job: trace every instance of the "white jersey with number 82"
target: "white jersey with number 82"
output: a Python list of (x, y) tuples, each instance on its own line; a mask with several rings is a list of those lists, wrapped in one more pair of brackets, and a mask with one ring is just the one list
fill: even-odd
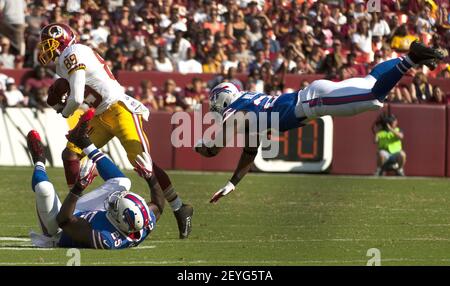
[(81, 44), (75, 44), (66, 48), (58, 59), (56, 66), (56, 73), (61, 77), (67, 80), (69, 80), (71, 74), (77, 70), (84, 69), (86, 73), (86, 86), (84, 102), (90, 106), (96, 108), (96, 114), (100, 114), (109, 108), (110, 105), (120, 100), (123, 100), (126, 95), (124, 88), (120, 85), (111, 72), (104, 59), (89, 47)]

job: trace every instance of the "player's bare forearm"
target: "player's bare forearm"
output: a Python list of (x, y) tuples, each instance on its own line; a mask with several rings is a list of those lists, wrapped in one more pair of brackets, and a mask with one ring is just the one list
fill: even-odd
[(84, 245), (87, 247), (92, 247), (93, 245), (91, 237), (92, 228), (86, 220), (79, 218), (73, 215), (79, 196), (74, 193), (75, 192), (70, 192), (65, 199), (57, 216), (56, 219), (59, 226), (71, 239)]
[(252, 165), (254, 160), (257, 153), (258, 148), (256, 147), (250, 148), (252, 147), (245, 147), (242, 153), (237, 167), (234, 173), (232, 178), (227, 183), (227, 184), (216, 192), (214, 194), (210, 200), (210, 203), (217, 203), (220, 198), (227, 195), (235, 190), (235, 187), (241, 180), (249, 171)]
[(75, 220), (77, 219), (73, 214), (75, 210), (76, 204), (82, 193), (85, 187), (81, 184), (80, 185), (80, 181), (77, 181), (77, 182), (71, 189), (69, 193), (64, 201), (56, 218), (58, 224), (62, 229), (64, 225), (65, 225), (69, 224)]
[(62, 228), (63, 228), (67, 225), (74, 222), (77, 218), (73, 215), (74, 210), (79, 197), (73, 193), (71, 192), (70, 192), (65, 199), (56, 218), (58, 225)]
[(244, 147), (237, 167), (230, 181), (235, 187), (249, 171), (251, 168), (258, 151), (258, 147)]

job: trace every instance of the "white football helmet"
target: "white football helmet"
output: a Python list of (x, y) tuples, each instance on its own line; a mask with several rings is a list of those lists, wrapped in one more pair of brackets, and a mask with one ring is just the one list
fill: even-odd
[(120, 230), (126, 233), (133, 233), (139, 231), (148, 226), (151, 222), (152, 218), (150, 214), (150, 211), (146, 202), (142, 197), (134, 193), (126, 191), (118, 191), (109, 195), (105, 202), (105, 207), (108, 215)]
[(224, 109), (240, 96), (240, 92), (238, 88), (232, 83), (228, 82), (223, 82), (213, 88), (210, 92), (210, 111), (214, 111), (217, 112), (222, 113)]

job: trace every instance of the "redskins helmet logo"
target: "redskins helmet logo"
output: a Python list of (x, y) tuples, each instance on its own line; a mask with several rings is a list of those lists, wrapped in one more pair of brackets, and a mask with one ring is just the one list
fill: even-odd
[(48, 35), (55, 39), (60, 37), (63, 36), (64, 32), (63, 28), (59, 26), (56, 25), (49, 28)]

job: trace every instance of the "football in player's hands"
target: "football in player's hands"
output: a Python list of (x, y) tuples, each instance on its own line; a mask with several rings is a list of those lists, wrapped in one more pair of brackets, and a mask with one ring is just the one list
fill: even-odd
[(64, 108), (68, 95), (70, 92), (70, 85), (69, 83), (66, 79), (62, 78), (58, 78), (49, 88), (48, 93), (47, 104), (57, 109), (62, 108), (60, 107)]
[[(65, 78), (59, 78), (49, 87), (48, 92), (47, 104), (53, 108), (59, 113), (63, 110), (66, 105), (68, 98), (70, 94), (70, 84)], [(96, 92), (91, 88), (85, 84), (85, 98), (90, 94)]]

